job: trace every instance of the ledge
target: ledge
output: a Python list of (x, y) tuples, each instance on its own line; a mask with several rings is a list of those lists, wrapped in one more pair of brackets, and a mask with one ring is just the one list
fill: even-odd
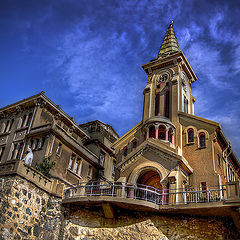
[(63, 191), (63, 184), (61, 184), (57, 181), (49, 178), (45, 176), (40, 172), (35, 169), (22, 161), (16, 160), (12, 160), (14, 161), (10, 161), (0, 164), (0, 176), (13, 175), (18, 175), (24, 178), (37, 186), (43, 190), (44, 190), (52, 195), (59, 197), (62, 197)]

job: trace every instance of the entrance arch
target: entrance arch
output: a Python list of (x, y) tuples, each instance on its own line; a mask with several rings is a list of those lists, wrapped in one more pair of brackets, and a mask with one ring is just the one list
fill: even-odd
[(161, 178), (158, 172), (154, 169), (144, 169), (139, 175), (137, 180), (136, 183), (138, 184), (150, 186), (156, 188), (160, 190), (162, 190), (162, 186), (160, 182), (161, 180)]

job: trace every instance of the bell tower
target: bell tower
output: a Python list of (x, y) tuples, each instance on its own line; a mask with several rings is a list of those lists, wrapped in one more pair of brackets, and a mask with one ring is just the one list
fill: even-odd
[(147, 86), (145, 88), (143, 92), (144, 96), (143, 119), (143, 123), (152, 118), (159, 118), (169, 120), (173, 123), (177, 122), (178, 112), (185, 112), (189, 114), (194, 114), (194, 104), (195, 100), (191, 92), (191, 83), (197, 80), (197, 78), (183, 53), (180, 48), (173, 28), (173, 23), (172, 21), (168, 28), (159, 52), (157, 58), (142, 66), (148, 76)]

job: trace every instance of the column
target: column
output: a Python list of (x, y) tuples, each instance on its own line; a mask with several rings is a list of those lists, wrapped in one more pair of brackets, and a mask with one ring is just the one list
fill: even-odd
[(165, 136), (165, 140), (169, 141), (168, 140), (169, 128), (166, 128)]
[(168, 191), (167, 182), (163, 181), (165, 182), (160, 183), (162, 184), (162, 205), (168, 205)]
[(156, 130), (155, 134), (155, 138), (158, 139), (158, 133), (159, 125), (158, 125), (156, 126), (155, 127), (155, 132)]
[(146, 139), (150, 138), (149, 137), (149, 128), (147, 126)]

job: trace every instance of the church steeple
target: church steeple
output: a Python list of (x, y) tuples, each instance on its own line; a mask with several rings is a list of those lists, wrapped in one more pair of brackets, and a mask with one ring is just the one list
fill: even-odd
[(148, 80), (147, 85), (144, 90), (144, 99), (143, 122), (147, 122), (153, 118), (164, 119), (176, 124), (178, 123), (178, 112), (184, 112), (190, 114), (194, 114), (194, 104), (195, 100), (191, 92), (191, 83), (197, 80), (197, 78), (183, 53), (180, 49), (178, 42), (173, 29), (173, 23), (172, 21), (168, 28), (163, 42), (157, 58), (142, 66), (148, 76)]
[(158, 58), (164, 55), (166, 55), (175, 52), (179, 52), (181, 51), (176, 37), (173, 28), (173, 21), (172, 21), (169, 26), (164, 39), (163, 44), (162, 42), (161, 48), (158, 54)]

